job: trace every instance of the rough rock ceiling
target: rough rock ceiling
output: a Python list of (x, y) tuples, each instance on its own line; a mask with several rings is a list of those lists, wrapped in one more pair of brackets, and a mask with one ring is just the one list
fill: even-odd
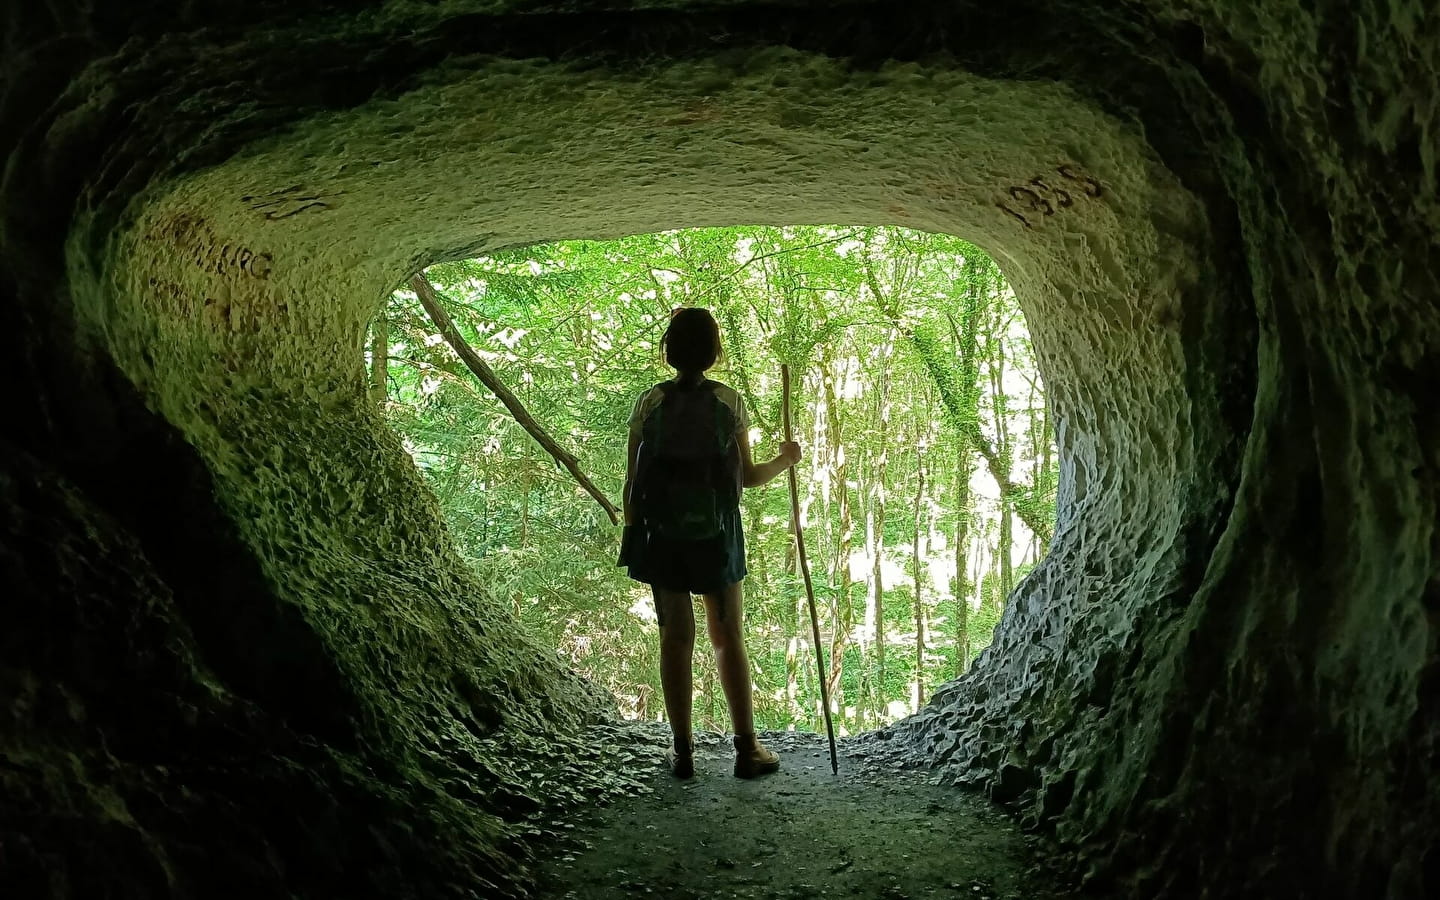
[[(0, 667), (15, 699), (0, 739), (0, 796), (29, 816), (17, 872), (64, 859), (79, 896), (92, 878), (201, 897), (217, 871), (196, 861), (209, 843), (226, 841), (230, 883), (310, 895), (338, 877), (436, 896), (516, 888), (503, 825), (535, 777), (506, 764), (507, 747), (540, 745), (599, 707), (487, 597), (450, 551), (419, 480), (364, 398), (359, 346), (366, 320), (387, 291), (425, 263), (533, 241), (743, 222), (887, 222), (962, 234), (995, 253), (1025, 305), (1061, 424), (1062, 511), (1050, 558), (1017, 590), (995, 643), (974, 671), (900, 729), (958, 781), (980, 785), (1055, 830), (1081, 867), (1149, 896), (1415, 896), (1436, 886), (1436, 624), (1436, 295), (1437, 30), (1421, 4), (955, 4), (527, 6), (457, 2), (16, 9), (8, 21), (0, 148), (4, 155), (3, 326), (23, 339), (5, 364), (18, 390), (2, 475), (11, 528), (3, 558), (13, 575)], [(279, 797), (316, 824), (303, 836), (267, 833)]]

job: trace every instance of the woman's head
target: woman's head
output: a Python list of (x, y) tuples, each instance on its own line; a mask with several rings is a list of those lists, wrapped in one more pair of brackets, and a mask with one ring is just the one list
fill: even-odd
[(698, 375), (715, 365), (721, 355), (721, 345), (718, 324), (708, 310), (703, 308), (682, 308), (673, 311), (669, 325), (661, 339), (661, 349), (666, 363), (682, 374)]

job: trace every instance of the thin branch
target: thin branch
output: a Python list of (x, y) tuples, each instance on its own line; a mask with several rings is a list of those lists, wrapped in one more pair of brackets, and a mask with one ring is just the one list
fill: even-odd
[(516, 420), (555, 460), (565, 467), (582, 487), (605, 509), (613, 524), (620, 524), (619, 510), (581, 471), (575, 457), (558, 445), (531, 415), (488, 365), (465, 341), (440, 303), (433, 286), (423, 272), (412, 276), (411, 285), (420, 301), (442, 335), (475, 375), (501, 402)]
[(952, 423), (982, 458), (1004, 501), (1011, 503), (1016, 513), (1030, 530), (1048, 544), (1051, 530), (1049, 524), (1022, 503), (1017, 502), (1027, 495), (1027, 487), (1011, 479), (1002, 454), (985, 436), (977, 421), (965, 415), (963, 404), (952, 385), (929, 354), (924, 353), (919, 336), (910, 328), (904, 325), (898, 311), (893, 305), (893, 298), (887, 299), (867, 258), (864, 273), (869, 289), (882, 313), (891, 319), (893, 324), (916, 350), (939, 390), (942, 403)]
[(850, 239), (860, 232), (848, 232), (846, 234), (814, 243), (797, 247), (785, 247), (764, 253), (753, 255), (719, 278), (706, 290), (690, 299), (693, 306), (695, 301), (704, 297), (754, 263), (773, 257), (809, 250)]

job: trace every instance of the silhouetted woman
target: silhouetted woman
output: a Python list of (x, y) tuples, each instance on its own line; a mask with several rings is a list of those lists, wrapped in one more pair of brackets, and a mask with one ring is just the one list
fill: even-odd
[(740, 488), (764, 485), (801, 459), (800, 445), (786, 441), (775, 459), (759, 464), (752, 462), (747, 411), (737, 391), (704, 377), (722, 354), (718, 324), (707, 309), (677, 309), (660, 341), (666, 363), (676, 370), (676, 376), (639, 396), (630, 418), (624, 505), (626, 532), (621, 558), (632, 578), (652, 586), (661, 639), (660, 672), (665, 704), (673, 735), (673, 749), (666, 755), (672, 772), (681, 779), (693, 776), (692, 701), (692, 662), (695, 626), (692, 593), (703, 597), (708, 632), (735, 733), (735, 776), (746, 778), (777, 771), (780, 758), (759, 742), (755, 734), (750, 668), (742, 633), (742, 580), (747, 573), (739, 503)]

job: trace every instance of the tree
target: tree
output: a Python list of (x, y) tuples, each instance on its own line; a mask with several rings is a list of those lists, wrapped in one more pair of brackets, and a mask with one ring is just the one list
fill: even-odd
[[(1055, 473), (1053, 432), (1032, 348), (999, 270), (973, 246), (953, 237), (893, 229), (755, 226), (639, 235), (612, 242), (571, 241), (519, 249), (428, 269), (457, 335), (573, 457), (603, 494), (618, 498), (625, 467), (626, 424), (636, 397), (667, 375), (654, 345), (676, 305), (710, 306), (723, 327), (726, 360), (715, 376), (738, 388), (751, 411), (756, 456), (774, 453), (780, 409), (779, 363), (788, 360), (796, 372), (795, 429), (807, 446), (800, 497), (820, 581), (815, 587), (830, 657), (823, 679), (849, 728), (885, 723), (891, 703), (918, 704), (927, 692), (927, 658), (952, 658), (957, 672), (983, 647), (1005, 601), (1004, 587), (1042, 552), (1053, 520)], [(475, 378), (411, 292), (401, 290), (374, 321), (367, 343), (373, 386), (378, 356), (385, 356), (386, 416), (432, 488), (462, 555), (531, 627), (637, 716), (659, 716), (656, 629), (648, 591), (614, 566), (617, 536), (605, 516)], [(799, 582), (787, 568), (792, 545), (786, 492), (746, 491), (742, 501), (749, 565), (746, 613), (760, 727), (819, 727), (818, 684)], [(728, 728), (710, 666), (697, 671), (697, 724)], [(999, 524), (1008, 503), (1014, 533), (1004, 538)], [(1002, 574), (1006, 547), (1024, 564)]]
[(370, 354), (370, 383), (371, 391), (376, 403), (383, 406), (388, 394), (389, 329), (386, 312), (383, 308), (376, 316), (371, 327)]
[(925, 496), (925, 437), (917, 419), (917, 439), (915, 449), (916, 487), (914, 506), (914, 518), (912, 559), (914, 570), (914, 604), (915, 644), (914, 709), (918, 709), (924, 703), (924, 671), (925, 623), (922, 582), (923, 578), (924, 559), (921, 549), (923, 519), (922, 515)]
[(887, 334), (876, 355), (878, 369), (874, 424), (874, 434), (878, 445), (872, 457), (867, 512), (867, 547), (871, 568), (866, 615), (866, 631), (872, 636), (877, 674), (870, 690), (873, 714), (877, 720), (885, 713), (887, 694), (886, 649), (887, 638), (885, 626), (883, 565), (884, 561), (887, 489), (885, 484), (889, 459), (889, 429), (891, 410), (890, 358), (894, 350), (894, 331)]

